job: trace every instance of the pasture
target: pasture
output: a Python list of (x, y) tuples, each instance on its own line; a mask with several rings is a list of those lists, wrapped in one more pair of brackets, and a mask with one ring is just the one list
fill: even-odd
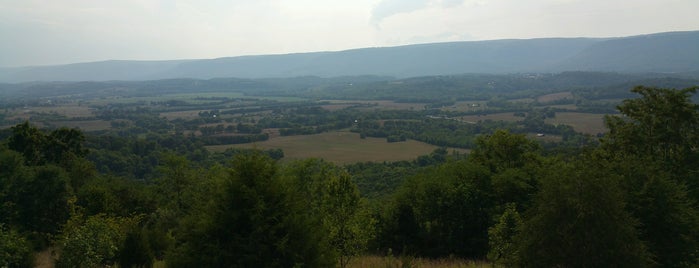
[(584, 113), (576, 112), (557, 112), (555, 118), (549, 118), (545, 120), (546, 123), (553, 124), (563, 124), (571, 126), (576, 131), (588, 134), (594, 135), (598, 133), (603, 133), (607, 131), (606, 127), (604, 125), (604, 118), (605, 114)]
[(272, 138), (267, 141), (248, 144), (206, 146), (210, 151), (223, 151), (228, 148), (247, 148), (268, 149), (279, 148), (283, 150), (286, 159), (322, 158), (330, 162), (341, 164), (369, 161), (375, 162), (409, 160), (415, 159), (418, 155), (427, 155), (439, 147), (412, 140), (403, 142), (389, 143), (383, 138), (372, 138), (360, 139), (359, 134), (346, 131), (336, 131), (312, 135), (292, 136), (283, 136)]

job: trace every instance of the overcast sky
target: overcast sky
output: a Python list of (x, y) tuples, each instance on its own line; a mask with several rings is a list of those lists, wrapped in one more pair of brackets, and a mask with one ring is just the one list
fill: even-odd
[(600, 37), (625, 36), (670, 31), (699, 30), (699, 0), (341, 0), (72, 0), (0, 0), (0, 66), (46, 65), (115, 59), (140, 60), (211, 58), (231, 56), (319, 51), (331, 51), (365, 47), (390, 46), (419, 43), (454, 41), (486, 40), (510, 38), (569, 37)]

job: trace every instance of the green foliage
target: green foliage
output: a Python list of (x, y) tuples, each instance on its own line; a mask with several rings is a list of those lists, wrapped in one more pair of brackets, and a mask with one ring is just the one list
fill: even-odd
[(512, 134), (505, 130), (498, 130), (490, 135), (479, 136), (476, 140), (477, 147), (473, 149), (469, 157), (469, 161), (485, 167), (493, 173), (492, 178), (493, 195), (499, 207), (509, 203), (515, 203), (521, 208), (526, 208), (531, 202), (531, 197), (535, 194), (538, 189), (538, 182), (537, 178), (544, 165), (541, 155), (540, 145), (520, 134)]
[(0, 223), (6, 223), (24, 232), (31, 232), (35, 234), (36, 239), (47, 242), (51, 235), (56, 234), (60, 227), (69, 217), (69, 200), (74, 197), (69, 184), (68, 174), (61, 168), (53, 165), (28, 167), (24, 166), (22, 157), (14, 152), (2, 151), (0, 155), (0, 165), (4, 171), (0, 171), (0, 200), (2, 208), (0, 215)]
[(275, 161), (258, 153), (251, 155), (241, 155), (235, 158), (228, 175), (220, 179), (217, 190), (205, 210), (192, 216), (188, 225), (183, 226), (177, 246), (167, 257), (168, 265), (174, 267), (190, 267), (194, 266), (217, 267), (291, 267), (295, 266), (322, 267), (330, 266), (335, 261), (328, 250), (325, 236), (317, 231), (319, 227), (316, 222), (306, 216), (305, 206), (299, 200), (280, 180)]
[[(240, 108), (221, 110), (229, 102), (216, 102), (213, 110), (190, 122), (166, 122), (155, 110), (129, 107), (100, 108), (99, 116), (119, 120), (115, 130), (95, 137), (70, 128), (44, 132), (26, 122), (0, 133), (6, 140), (0, 143), (0, 249), (0, 262), (29, 265), (24, 256), (31, 256), (30, 241), (37, 250), (54, 240), (60, 254), (59, 267), (92, 267), (96, 266), (151, 267), (153, 258), (164, 259), (172, 267), (241, 267), (346, 266), (351, 258), (368, 251), (385, 252), (390, 249), (404, 256), (486, 258), (502, 266), (547, 267), (648, 266), (693, 267), (699, 258), (699, 153), (699, 109), (690, 99), (696, 88), (678, 90), (638, 87), (633, 90), (640, 98), (625, 101), (618, 107), (622, 115), (607, 117), (608, 132), (599, 148), (579, 147), (588, 140), (572, 133), (571, 127), (544, 125), (544, 118), (556, 115), (554, 109), (528, 110), (524, 123), (480, 122), (473, 125), (458, 121), (459, 113), (434, 110), (414, 111), (373, 111), (356, 109), (324, 110), (316, 102), (290, 103), (242, 99)], [(182, 129), (194, 130), (202, 123), (220, 124), (211, 131), (247, 132), (259, 136), (262, 128), (286, 128), (289, 134), (350, 127), (362, 136), (378, 136), (395, 140), (410, 138), (432, 143), (474, 147), (466, 160), (447, 154), (445, 147), (411, 161), (391, 163), (358, 163), (341, 167), (316, 159), (279, 164), (273, 160), (283, 158), (282, 150), (265, 151), (235, 149), (209, 155), (201, 137), (181, 135)], [(576, 147), (564, 148), (549, 144), (544, 149), (521, 133), (534, 130), (562, 134), (563, 139)], [(491, 93), (483, 93), (498, 110), (525, 107)], [(417, 78), (408, 86), (438, 84), (451, 94), (449, 82)], [(236, 113), (268, 111), (268, 117), (232, 117)], [(429, 99), (428, 107), (455, 103), (457, 97), (446, 100)], [(192, 106), (189, 102), (171, 101), (172, 106)], [(406, 98), (424, 97), (422, 91)], [(374, 90), (372, 94), (394, 94)], [(393, 91), (401, 85), (387, 85)], [(223, 115), (230, 129), (223, 126)]]
[(604, 139), (599, 153), (602, 157), (601, 162), (611, 163), (602, 168), (624, 177), (624, 186), (627, 192), (630, 212), (640, 221), (640, 237), (646, 244), (656, 263), (662, 266), (677, 267), (688, 267), (696, 265), (699, 255), (699, 224), (697, 203), (699, 196), (699, 178), (696, 168), (699, 164), (697, 156), (699, 121), (699, 106), (691, 102), (691, 95), (696, 92), (696, 87), (678, 90), (638, 86), (631, 91), (640, 94), (640, 98), (625, 100), (618, 108), (624, 117), (608, 116), (606, 123), (610, 130)]
[(515, 239), (519, 234), (520, 229), (522, 225), (522, 220), (518, 212), (517, 212), (515, 204), (510, 203), (506, 206), (505, 210), (499, 218), (497, 223), (488, 229), (489, 243), (490, 249), (487, 256), (489, 260), (490, 260), (505, 267), (513, 267), (518, 257), (518, 253), (515, 243)]
[(175, 210), (185, 212), (186, 207), (192, 204), (191, 196), (187, 196), (192, 192), (187, 190), (193, 186), (198, 173), (196, 169), (190, 166), (189, 161), (184, 157), (171, 154), (167, 154), (162, 157), (162, 164), (158, 169), (163, 176), (156, 180), (156, 192), (161, 201), (162, 206), (175, 209)]
[(308, 217), (319, 218), (322, 228), (322, 232), (327, 235), (329, 246), (339, 258), (338, 262), (341, 267), (346, 267), (351, 259), (366, 250), (368, 242), (374, 234), (374, 221), (366, 207), (364, 200), (360, 199), (359, 191), (348, 173), (331, 164), (315, 159), (304, 160), (290, 164), (286, 171), (288, 179), (301, 196), (306, 196), (304, 201), (308, 206)]
[(627, 119), (616, 116), (607, 116), (607, 126), (611, 130), (605, 145), (613, 148), (635, 153), (646, 153), (667, 161), (682, 161), (699, 143), (699, 106), (691, 102), (690, 95), (696, 92), (696, 87), (679, 90), (638, 86), (631, 91), (640, 94), (641, 98), (625, 100), (618, 108), (621, 113), (625, 115)]
[(16, 190), (17, 198), (17, 204), (19, 208), (19, 221), (29, 230), (35, 231), (48, 234), (55, 234), (63, 223), (69, 218), (70, 209), (68, 201), (74, 197), (69, 185), (69, 178), (64, 170), (55, 166), (39, 166), (34, 169), (33, 176), (22, 182)]
[(649, 264), (650, 259), (643, 242), (638, 238), (637, 222), (625, 209), (624, 194), (619, 185), (620, 179), (604, 170), (596, 169), (584, 162), (553, 167), (542, 183), (533, 207), (527, 213), (520, 234), (516, 239), (518, 253), (518, 265), (524, 267), (599, 267), (604, 266), (627, 267), (641, 267)]
[(52, 131), (48, 136), (27, 122), (25, 122), (16, 126), (12, 127), (12, 135), (9, 139), (8, 144), (9, 148), (23, 154), (28, 165), (38, 165), (47, 163), (64, 164), (75, 158), (83, 157), (87, 152), (83, 147), (83, 143), (85, 139), (82, 131), (75, 129), (62, 128)]
[(16, 126), (12, 127), (12, 135), (8, 141), (8, 148), (15, 151), (22, 153), (27, 164), (34, 165), (41, 163), (43, 158), (42, 151), (47, 138), (43, 133), (36, 128), (32, 126), (26, 121), (25, 122)]
[(661, 267), (695, 267), (699, 258), (699, 214), (694, 203), (686, 196), (686, 190), (675, 182), (663, 176), (653, 176), (646, 182), (633, 201), (634, 213), (639, 219), (641, 223), (640, 230), (640, 237), (647, 243), (649, 251), (653, 254), (655, 262)]
[(512, 134), (508, 131), (504, 130), (496, 130), (492, 135), (479, 136), (476, 140), (476, 148), (473, 149), (469, 157), (472, 161), (486, 167), (492, 172), (498, 172), (506, 169), (517, 168), (521, 168), (532, 161), (536, 161), (536, 157), (540, 150), (538, 144), (528, 139), (524, 135), (518, 134)]
[(405, 182), (395, 197), (393, 205), (383, 220), (381, 238), (384, 242), (383, 247), (392, 249), (401, 254), (413, 254), (431, 257), (456, 256), (470, 258), (481, 258), (485, 256), (487, 251), (487, 230), (490, 225), (491, 213), (494, 204), (491, 196), (490, 179), (490, 173), (483, 167), (462, 161), (446, 164), (434, 170), (425, 172)]
[(120, 251), (125, 242), (127, 231), (135, 226), (140, 219), (137, 217), (126, 218), (118, 217), (110, 217), (102, 214), (88, 217), (84, 219), (81, 215), (75, 214), (64, 228), (58, 243), (60, 250), (59, 258), (56, 263), (56, 267), (94, 267), (112, 265), (116, 262)]
[(640, 98), (626, 100), (617, 108), (626, 117), (610, 116), (606, 117), (606, 124), (610, 131), (603, 141), (603, 148), (607, 150), (625, 154), (649, 156), (651, 161), (659, 161), (674, 179), (689, 186), (690, 194), (699, 202), (699, 176), (697, 150), (699, 146), (699, 105), (692, 103), (690, 97), (696, 92), (697, 87), (687, 88), (682, 90), (666, 89), (638, 86), (631, 91), (640, 94)]
[(34, 258), (31, 244), (21, 235), (16, 230), (8, 228), (2, 224), (0, 224), (0, 267), (34, 267)]

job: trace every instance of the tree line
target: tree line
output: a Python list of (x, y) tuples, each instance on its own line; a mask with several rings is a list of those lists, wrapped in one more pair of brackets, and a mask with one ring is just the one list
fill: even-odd
[[(15, 267), (31, 266), (31, 253), (52, 246), (58, 251), (56, 267), (93, 267), (98, 266), (151, 267), (156, 259), (172, 267), (206, 266), (211, 267), (310, 267), (347, 266), (354, 256), (362, 254), (395, 254), (434, 258), (455, 257), (486, 260), (507, 267), (693, 267), (699, 263), (699, 136), (699, 107), (690, 100), (697, 88), (679, 90), (636, 86), (632, 91), (639, 97), (623, 101), (618, 107), (620, 115), (606, 116), (608, 131), (600, 140), (566, 152), (550, 151), (524, 135), (501, 129), (488, 131), (473, 139), (473, 150), (466, 156), (450, 155), (443, 149), (414, 162), (390, 163), (361, 163), (340, 167), (315, 158), (281, 163), (269, 156), (280, 152), (232, 151), (223, 156), (205, 153), (196, 157), (163, 147), (165, 140), (142, 140), (146, 146), (117, 146), (114, 142), (132, 143), (127, 140), (102, 141), (98, 147), (122, 147), (125, 155), (140, 153), (155, 166), (140, 180), (127, 172), (113, 173), (98, 170), (85, 145), (86, 137), (79, 130), (61, 129), (42, 131), (26, 123), (13, 127), (0, 145), (0, 265)], [(199, 148), (196, 141), (190, 141), (192, 148)]]

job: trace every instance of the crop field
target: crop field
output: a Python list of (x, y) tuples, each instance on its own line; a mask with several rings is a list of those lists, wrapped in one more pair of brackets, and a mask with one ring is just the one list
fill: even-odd
[(427, 155), (439, 147), (412, 140), (403, 142), (389, 143), (383, 138), (372, 138), (360, 139), (359, 134), (346, 131), (337, 131), (312, 135), (292, 136), (283, 136), (272, 138), (267, 141), (250, 144), (225, 145), (207, 146), (207, 149), (214, 151), (222, 151), (230, 147), (266, 149), (280, 148), (284, 151), (285, 159), (322, 158), (328, 161), (340, 164), (370, 161), (378, 162), (389, 161), (411, 160), (420, 155)]
[(563, 124), (570, 125), (575, 130), (580, 132), (594, 135), (594, 134), (607, 132), (607, 130), (604, 126), (604, 114), (583, 113), (575, 112), (557, 112), (555, 118), (545, 119), (546, 123), (555, 124)]

